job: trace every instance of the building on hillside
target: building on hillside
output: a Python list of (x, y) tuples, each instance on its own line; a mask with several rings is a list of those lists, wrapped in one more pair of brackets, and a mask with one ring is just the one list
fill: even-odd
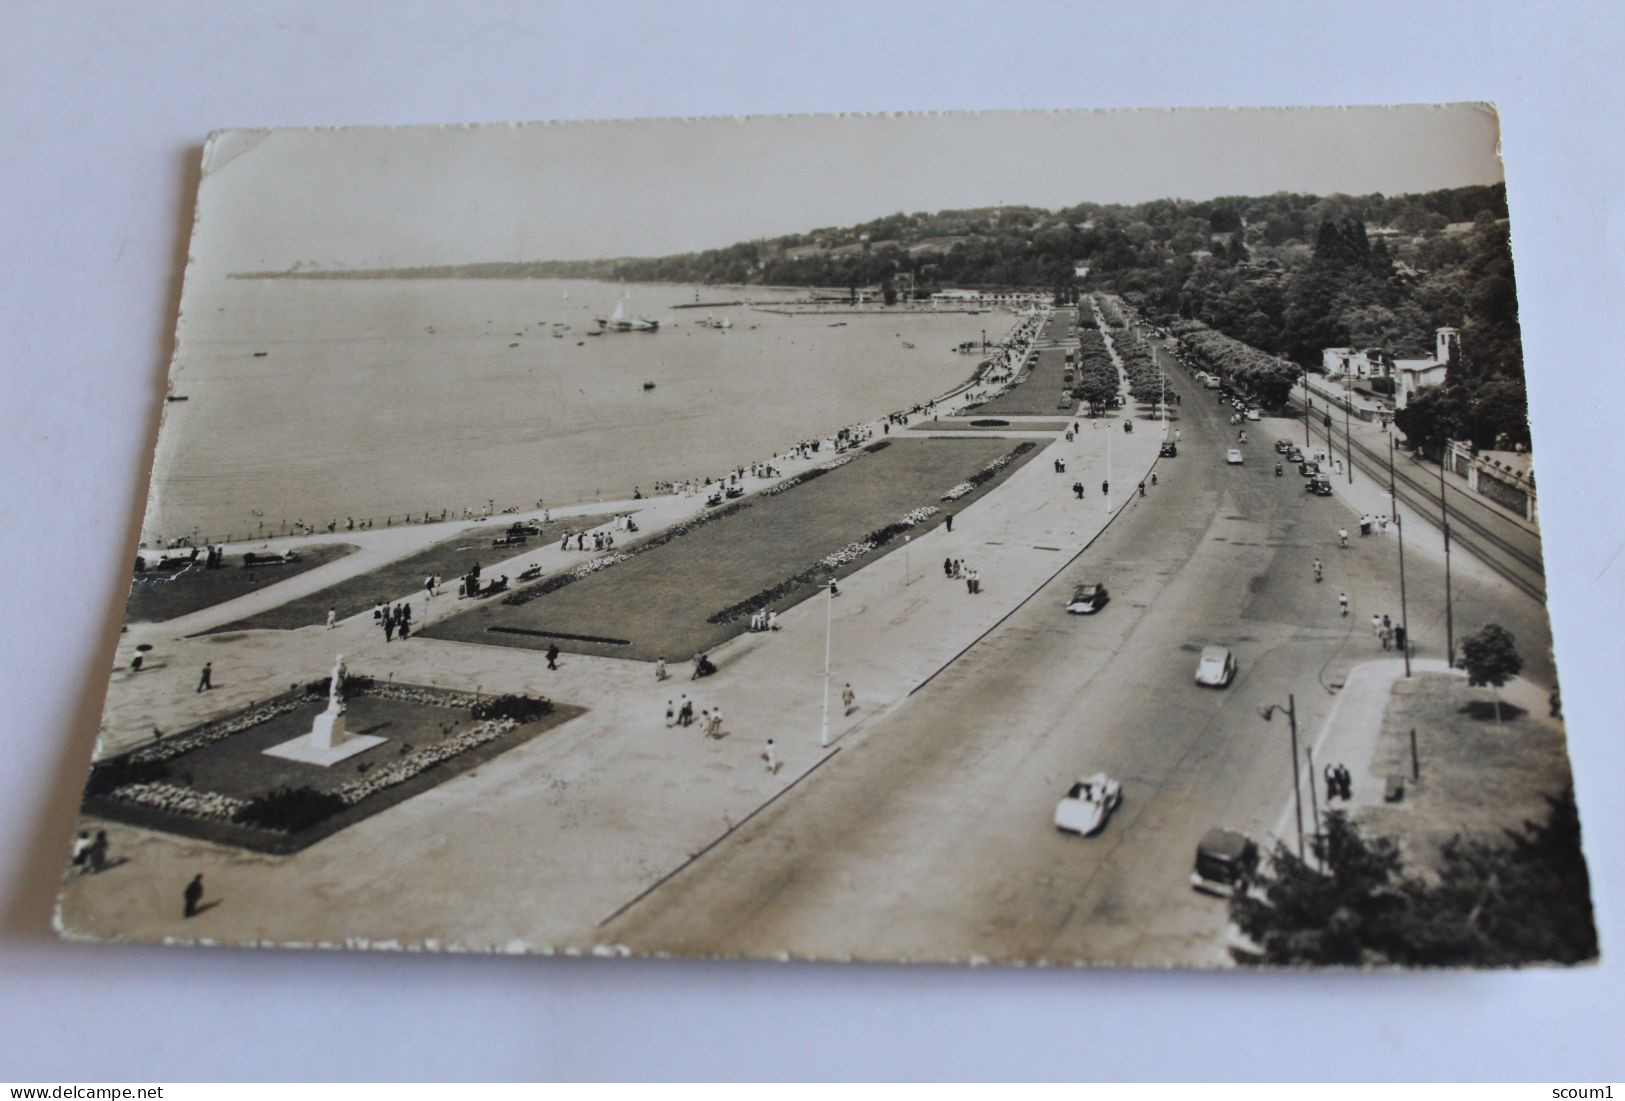
[(1393, 370), (1395, 383), (1395, 409), (1405, 409), (1412, 395), (1426, 387), (1439, 385), (1446, 381), (1449, 363), (1460, 351), (1460, 331), (1451, 327), (1441, 327), (1435, 331), (1435, 348), (1432, 356), (1424, 358), (1394, 358)]
[(1350, 348), (1325, 348), (1323, 352), (1322, 367), (1328, 378), (1347, 378), (1357, 380), (1375, 377), (1386, 377), (1393, 373), (1393, 362), (1384, 350), (1377, 348), (1360, 349)]

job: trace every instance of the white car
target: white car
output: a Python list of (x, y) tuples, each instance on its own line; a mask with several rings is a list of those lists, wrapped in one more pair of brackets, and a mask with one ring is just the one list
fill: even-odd
[(1245, 415), (1247, 420), (1254, 421), (1261, 421), (1261, 411), (1253, 407), (1253, 409), (1248, 409)]
[(1195, 677), (1196, 684), (1220, 688), (1228, 686), (1233, 679), (1237, 670), (1237, 664), (1233, 654), (1228, 647), (1215, 645), (1203, 647)]
[(1240, 465), (1244, 463), (1242, 452), (1236, 448), (1229, 448), (1226, 453), (1226, 463), (1233, 465)]
[(1057, 806), (1053, 821), (1058, 829), (1087, 836), (1099, 831), (1122, 800), (1121, 783), (1102, 772), (1080, 778), (1072, 785)]

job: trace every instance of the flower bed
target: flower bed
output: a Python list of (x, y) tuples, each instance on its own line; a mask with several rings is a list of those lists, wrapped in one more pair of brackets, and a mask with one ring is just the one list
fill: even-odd
[(347, 805), (352, 806), (386, 789), (408, 781), (429, 768), (491, 741), (515, 729), (519, 724), (509, 717), (482, 720), (473, 727), (372, 771), (363, 778), (344, 785), (337, 794)]
[[(762, 496), (775, 496), (822, 476), (854, 460), (856, 455), (843, 455), (833, 460), (784, 479), (763, 491)], [(864, 450), (879, 450), (872, 446)]]
[(246, 730), (305, 705), (308, 697), (301, 691), (275, 698), (244, 713), (206, 724), (191, 731), (133, 751), (123, 756), (122, 760), (133, 763), (162, 762), (203, 747)]
[(117, 799), (185, 816), (223, 821), (230, 821), (249, 804), (249, 800), (243, 800), (217, 793), (194, 790), (159, 781), (125, 785), (112, 794)]

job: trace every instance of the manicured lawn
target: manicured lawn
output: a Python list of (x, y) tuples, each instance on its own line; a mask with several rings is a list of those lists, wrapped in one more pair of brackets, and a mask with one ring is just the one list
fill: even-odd
[[(1545, 821), (1549, 809), (1542, 796), (1559, 796), (1571, 781), (1563, 724), (1541, 711), (1531, 714), (1507, 706), (1502, 725), (1494, 720), (1489, 689), (1469, 688), (1463, 678), (1437, 674), (1423, 674), (1397, 682), (1384, 719), (1383, 731), (1374, 762), (1378, 775), (1403, 775), (1407, 789), (1402, 802), (1363, 809), (1358, 818), (1380, 833), (1404, 836), (1417, 867), (1429, 867), (1442, 844), (1458, 833), (1499, 841), (1501, 829), (1518, 829), (1525, 820)], [(1410, 730), (1416, 729), (1421, 782), (1411, 784)]]
[[(493, 601), (435, 624), (423, 632), (430, 637), (538, 649), (557, 643), (561, 650), (647, 660), (663, 655), (671, 663), (681, 663), (748, 628), (748, 619), (710, 623), (708, 617), (774, 586), (912, 510), (929, 504), (941, 510), (909, 532), (915, 538), (974, 501), (1048, 444), (967, 435), (961, 439), (891, 439), (888, 446), (778, 495), (748, 497), (751, 507), (519, 606)], [(939, 500), (942, 494), (1023, 442), (1037, 444), (975, 491), (950, 503)], [(780, 612), (805, 598), (821, 584), (816, 578), (775, 599), (770, 606)], [(836, 571), (839, 576), (860, 568), (902, 545), (900, 538)]]
[(242, 555), (230, 555), (222, 569), (204, 570), (202, 555), (194, 566), (180, 571), (148, 571), (134, 575), (126, 604), (126, 622), (162, 622), (245, 595), (342, 557), (356, 550), (353, 544), (322, 544), (297, 548), (301, 560), (290, 564), (244, 567)]
[(1025, 380), (1012, 389), (984, 403), (970, 408), (967, 412), (977, 417), (1003, 414), (1026, 415), (1054, 415), (1067, 416), (1078, 407), (1077, 401), (1069, 401), (1064, 409), (1058, 405), (1062, 390), (1068, 388), (1064, 380), (1065, 372), (1064, 352), (1059, 349), (1047, 349), (1038, 353), (1037, 362)]
[[(468, 709), (363, 695), (348, 700), (348, 728), (351, 734), (383, 736), (388, 740), (328, 768), (266, 755), (264, 750), (308, 733), (314, 719), (326, 705), (325, 698), (311, 697), (299, 706), (235, 734), (166, 760), (167, 776), (161, 782), (196, 791), (248, 800), (284, 787), (332, 793), (376, 770), (460, 734), (476, 725)], [(399, 784), (385, 788), (320, 823), (291, 834), (256, 828), (218, 819), (188, 815), (102, 795), (86, 798), (86, 810), (120, 821), (268, 852), (293, 852), (442, 783), (578, 715), (585, 709), (555, 702), (553, 712), (438, 763)]]
[[(336, 608), (340, 619), (371, 609), (380, 600), (391, 600), (421, 590), (426, 576), (444, 577), (447, 590), (454, 594), (456, 581), (474, 562), (491, 563), (522, 553), (521, 547), (492, 547), (492, 541), (507, 527), (508, 521), (494, 522), (468, 528), (437, 542), (419, 552), (279, 606), (214, 629), (209, 633), (255, 629), (295, 629), (324, 622), (328, 608)], [(532, 536), (526, 547), (539, 549), (560, 539), (566, 529), (585, 530), (610, 520), (613, 513), (556, 520), (543, 527), (541, 536)]]
[[(1072, 420), (1024, 420), (1006, 421), (1002, 424), (976, 424), (973, 420), (931, 421), (927, 420), (918, 422), (910, 427), (909, 431), (922, 433), (943, 432), (988, 432), (997, 433), (1002, 431), (1021, 432), (1061, 432), (1071, 424)], [(1001, 418), (985, 418), (978, 416), (974, 420), (997, 420)]]

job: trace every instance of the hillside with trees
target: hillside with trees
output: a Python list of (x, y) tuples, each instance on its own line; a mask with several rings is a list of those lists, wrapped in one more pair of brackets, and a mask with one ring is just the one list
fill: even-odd
[(1380, 348), (1399, 359), (1431, 354), (1436, 327), (1461, 329), (1461, 353), (1449, 383), (1400, 425), (1413, 439), (1470, 438), (1480, 447), (1527, 444), (1523, 366), (1503, 184), (1398, 196), (1278, 194), (1197, 201), (1162, 199), (1131, 205), (1084, 203), (1054, 211), (1022, 206), (894, 214), (850, 227), (828, 227), (699, 252), (653, 258), (513, 262), (370, 272), (297, 269), (252, 276), (285, 278), (428, 277), (562, 277), (657, 282), (881, 289), (888, 300), (945, 288), (1046, 290), (1070, 302), (1082, 290), (1115, 292), (1157, 323), (1198, 322), (1210, 330), (1214, 355), (1244, 366), (1272, 392), (1278, 391), (1279, 355), (1315, 370), (1324, 347)]

